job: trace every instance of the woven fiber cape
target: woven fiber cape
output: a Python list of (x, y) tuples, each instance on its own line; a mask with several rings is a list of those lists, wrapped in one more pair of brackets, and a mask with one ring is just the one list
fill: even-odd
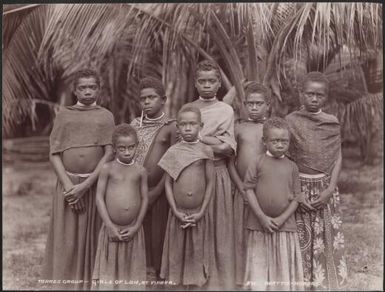
[(70, 148), (93, 146), (102, 146), (112, 144), (112, 134), (115, 128), (114, 119), (112, 113), (103, 107), (97, 106), (88, 108), (84, 108), (76, 106), (69, 106), (67, 107), (63, 107), (57, 114), (50, 137), (50, 154), (62, 152)]
[(179, 177), (180, 173), (187, 167), (194, 162), (203, 159), (208, 159), (213, 160), (214, 158), (211, 148), (207, 146), (200, 142), (196, 144), (191, 144), (183, 142), (180, 142), (170, 147), (161, 159), (158, 164), (164, 170), (175, 180)]
[(290, 114), (285, 118), (288, 122), (291, 134), (291, 139), (289, 151), (289, 155), (297, 164), (300, 168), (301, 165), (330, 175), (333, 168), (338, 157), (341, 146), (340, 129), (340, 124), (335, 116), (321, 112), (317, 114), (313, 114), (303, 110), (299, 110)]

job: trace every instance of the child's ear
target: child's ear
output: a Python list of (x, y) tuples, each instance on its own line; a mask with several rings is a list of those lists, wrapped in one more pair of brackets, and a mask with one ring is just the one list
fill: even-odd
[(167, 96), (165, 94), (162, 98), (163, 105), (164, 104), (165, 104), (167, 100)]
[(263, 143), (265, 147), (266, 146), (266, 142), (267, 142), (265, 137), (263, 135), (262, 140)]

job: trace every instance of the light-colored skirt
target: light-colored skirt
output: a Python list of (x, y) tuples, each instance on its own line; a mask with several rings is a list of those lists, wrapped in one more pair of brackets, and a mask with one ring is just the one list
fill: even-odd
[[(48, 288), (53, 289), (68, 289), (73, 290), (90, 289), (92, 274), (97, 246), (98, 234), (102, 222), (97, 211), (95, 200), (96, 192), (96, 184), (92, 185), (86, 192), (83, 197), (86, 207), (85, 212), (80, 214), (74, 213), (71, 208), (65, 200), (63, 194), (64, 188), (58, 180), (56, 187), (56, 192), (53, 197), (51, 216), (42, 275), (42, 279), (60, 280), (60, 283)], [(78, 184), (85, 180), (88, 175), (66, 173), (74, 184)]]
[(244, 282), (245, 288), (253, 290), (303, 290), (303, 273), (301, 253), (298, 236), (297, 232), (280, 232), (268, 233), (246, 229), (247, 243), (245, 279)]
[(173, 285), (193, 285), (201, 287), (206, 283), (209, 276), (209, 254), (210, 250), (209, 239), (209, 222), (207, 212), (196, 224), (196, 226), (191, 226), (184, 229), (181, 227), (181, 223), (170, 210), (168, 220), (164, 245), (163, 249), (162, 264), (160, 276), (166, 280), (173, 282)]
[(103, 290), (140, 290), (145, 289), (146, 273), (146, 268), (145, 245), (143, 227), (140, 228), (133, 238), (129, 241), (110, 241), (109, 238), (106, 226), (103, 224), (100, 230), (97, 252), (95, 260), (95, 265), (93, 273), (93, 284), (92, 289)]
[[(347, 268), (344, 251), (344, 235), (342, 231), (342, 216), (339, 208), (340, 200), (338, 189), (336, 189), (326, 206), (323, 209), (309, 212), (299, 207), (295, 213), (297, 228), (299, 235), (303, 261), (305, 281), (309, 283), (311, 289), (339, 289), (345, 286), (347, 282)], [(322, 174), (314, 175), (300, 174), (301, 188), (311, 202), (317, 199), (322, 191), (328, 187), (330, 181), (330, 177)]]

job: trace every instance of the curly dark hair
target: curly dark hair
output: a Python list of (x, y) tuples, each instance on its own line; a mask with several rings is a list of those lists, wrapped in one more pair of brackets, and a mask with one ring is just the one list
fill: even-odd
[(138, 138), (136, 130), (130, 125), (126, 123), (123, 123), (116, 126), (114, 131), (112, 135), (112, 142), (115, 147), (118, 138), (121, 137), (134, 137), (137, 142), (138, 142)]
[(263, 137), (266, 139), (268, 136), (268, 131), (273, 128), (284, 129), (288, 131), (290, 136), (290, 132), (289, 127), (287, 121), (279, 117), (271, 117), (264, 122), (263, 129)]
[(141, 90), (147, 88), (153, 88), (158, 95), (162, 97), (166, 96), (165, 95), (165, 89), (161, 80), (154, 77), (146, 77), (142, 79), (141, 78), (139, 85), (139, 90)]
[(329, 81), (326, 76), (326, 75), (320, 72), (316, 71), (313, 71), (308, 73), (304, 76), (303, 76), (301, 84), (301, 91), (303, 91), (304, 87), (307, 82), (315, 82), (324, 83), (326, 88), (326, 91), (328, 94), (329, 90)]
[(197, 64), (194, 78), (196, 79), (199, 71), (209, 71), (214, 70), (216, 75), (221, 82), (221, 76), (219, 68), (217, 64), (209, 60), (203, 60)]
[(98, 73), (92, 69), (86, 68), (87, 69), (82, 69), (75, 72), (73, 76), (73, 79), (74, 87), (76, 87), (80, 78), (94, 78), (98, 86), (100, 87), (100, 77)]
[(200, 109), (195, 106), (190, 104), (185, 104), (187, 105), (182, 106), (180, 110), (178, 111), (177, 118), (177, 122), (179, 119), (180, 114), (187, 112), (192, 112), (197, 114), (200, 123), (201, 121), (201, 113)]
[(249, 95), (253, 93), (258, 93), (263, 95), (264, 99), (267, 104), (271, 104), (271, 96), (270, 92), (268, 88), (262, 84), (255, 81), (253, 81), (251, 82), (245, 86), (245, 98), (247, 102), (247, 100)]

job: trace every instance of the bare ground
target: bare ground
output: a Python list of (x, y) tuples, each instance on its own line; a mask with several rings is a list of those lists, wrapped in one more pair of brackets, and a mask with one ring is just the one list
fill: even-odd
[[(43, 288), (38, 284), (44, 254), (44, 250), (47, 234), (52, 195), (56, 179), (55, 175), (48, 163), (32, 163), (23, 165), (3, 166), (3, 289), (11, 290), (24, 289), (39, 289)], [(361, 166), (354, 151), (346, 150), (344, 154), (344, 163), (339, 182), (343, 212), (346, 249), (350, 281), (347, 290), (383, 290), (383, 159), (378, 159), (375, 166)]]

